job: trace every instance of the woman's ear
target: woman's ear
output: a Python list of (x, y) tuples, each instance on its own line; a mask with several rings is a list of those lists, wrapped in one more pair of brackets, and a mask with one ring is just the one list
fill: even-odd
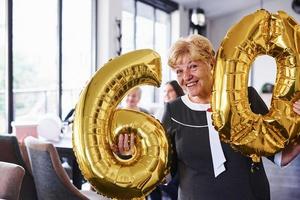
[(212, 72), (213, 71), (216, 64), (216, 59), (213, 57), (211, 60), (210, 64), (211, 68)]

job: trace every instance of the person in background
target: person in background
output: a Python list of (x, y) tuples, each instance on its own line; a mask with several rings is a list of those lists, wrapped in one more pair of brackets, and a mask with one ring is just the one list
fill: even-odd
[(183, 90), (180, 86), (176, 80), (172, 80), (170, 81), (165, 84), (164, 93), (164, 103), (170, 102), (175, 100), (175, 99), (184, 95), (184, 91)]
[[(112, 151), (114, 151), (120, 158), (125, 159), (129, 159), (131, 156), (132, 149), (128, 148), (134, 144), (134, 134), (132, 133), (125, 133), (120, 135), (118, 139), (120, 143), (121, 142), (123, 143), (113, 144), (111, 147)], [(136, 87), (132, 89), (131, 89), (126, 96), (125, 103), (127, 104), (122, 108), (143, 112), (149, 114), (148, 110), (138, 106), (139, 103), (141, 99), (142, 93), (142, 91), (140, 87)], [(122, 146), (122, 150), (121, 148), (118, 148)], [(126, 142), (126, 143), (123, 142), (127, 141)]]
[[(166, 82), (164, 86), (163, 94), (163, 98), (164, 104), (168, 102), (174, 101), (175, 99), (184, 95), (184, 91), (183, 90), (180, 86), (176, 80), (173, 80)], [(161, 121), (163, 115), (164, 109), (158, 109), (154, 116)]]
[[(159, 185), (150, 195), (151, 200), (161, 200), (163, 195), (162, 190), (166, 195), (167, 193), (167, 198), (171, 199), (172, 200), (177, 200), (178, 192), (178, 176), (176, 176), (167, 184)], [(164, 104), (173, 101), (179, 97), (183, 96), (184, 92), (176, 80), (172, 80), (165, 83), (164, 88), (164, 97), (163, 95)], [(159, 109), (157, 113), (155, 115), (156, 118), (161, 120), (163, 113), (163, 109)]]
[(138, 106), (139, 103), (141, 99), (142, 93), (142, 91), (140, 87), (136, 87), (132, 89), (131, 89), (127, 95), (126, 98), (126, 104), (124, 108), (126, 109), (130, 109), (143, 112), (149, 114), (149, 112), (145, 109), (141, 107)]

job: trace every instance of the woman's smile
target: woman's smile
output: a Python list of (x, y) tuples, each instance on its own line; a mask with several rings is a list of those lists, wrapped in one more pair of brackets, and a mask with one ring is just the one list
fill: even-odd
[(191, 88), (197, 85), (198, 81), (194, 81), (189, 83), (188, 84), (187, 82), (186, 87)]

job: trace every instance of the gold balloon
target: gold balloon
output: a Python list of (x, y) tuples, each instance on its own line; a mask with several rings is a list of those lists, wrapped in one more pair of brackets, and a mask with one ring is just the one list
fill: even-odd
[[(219, 132), (222, 140), (225, 142), (230, 143), (232, 147), (251, 157), (253, 161), (258, 162), (261, 156), (268, 156), (273, 155), (284, 148), (298, 136), (300, 132), (300, 117), (292, 110), (292, 104), (299, 98), (300, 80), (300, 32), (299, 25), (289, 16), (285, 12), (280, 11), (276, 14), (271, 14), (265, 10), (259, 10), (254, 13), (244, 17), (241, 21), (231, 28), (222, 42), (218, 51), (217, 58), (217, 62), (214, 72), (214, 84), (212, 97), (213, 123), (215, 127)], [(269, 113), (265, 115), (254, 114), (251, 110), (248, 100), (248, 76), (250, 65), (258, 55), (269, 55), (275, 58), (277, 67), (276, 82), (274, 89)]]
[[(116, 110), (116, 108), (122, 99), (131, 88), (143, 84), (147, 84), (159, 87), (161, 80), (161, 67), (160, 56), (154, 51), (145, 49), (132, 52), (116, 58), (110, 61), (97, 71), (81, 93), (79, 101), (76, 107), (73, 129), (73, 148), (80, 168), (84, 176), (98, 192), (110, 198), (127, 199), (138, 198), (143, 197), (151, 192), (160, 183), (169, 172), (169, 145), (162, 125), (153, 117), (143, 113), (135, 111), (122, 109)], [(135, 151), (130, 159), (125, 160), (112, 152), (111, 146), (116, 143), (118, 135), (125, 132), (136, 132), (136, 140)]]

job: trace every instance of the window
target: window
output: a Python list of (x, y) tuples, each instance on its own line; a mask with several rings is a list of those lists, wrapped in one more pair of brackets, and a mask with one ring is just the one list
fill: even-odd
[(6, 9), (5, 11), (6, 5), (6, 1), (4, 0), (0, 0), (0, 59), (1, 57), (0, 62), (0, 132), (5, 132), (6, 111), (5, 108), (5, 77), (6, 55)]
[[(171, 31), (171, 27), (170, 23), (171, 19), (170, 15), (162, 11), (156, 9), (155, 35), (155, 50), (160, 54), (162, 63), (162, 80), (163, 84), (171, 79), (171, 73), (170, 68), (167, 64), (167, 60), (168, 54), (167, 54), (169, 47), (170, 49), (171, 38), (171, 34), (170, 36)], [(157, 95), (155, 101), (158, 102), (163, 102), (163, 98), (162, 100), (163, 94), (163, 90), (159, 90), (159, 94), (161, 95)]]
[(62, 32), (62, 86), (63, 90), (62, 95), (62, 117), (66, 116), (69, 111), (74, 107), (79, 98), (79, 94), (81, 90), (85, 85), (91, 75), (93, 71), (92, 60), (92, 13), (92, 8), (91, 1), (83, 0), (63, 0), (62, 23), (63, 27)]
[[(69, 0), (46, 0), (42, 1), (36, 0), (14, 0), (13, 5), (6, 3), (11, 1), (0, 0), (0, 79), (1, 83), (0, 90), (0, 120), (1, 124), (0, 131), (11, 131), (10, 127), (6, 130), (5, 125), (12, 120), (21, 121), (36, 121), (46, 113), (53, 113), (63, 118), (75, 104), (79, 97), (79, 93), (95, 69), (95, 52), (96, 43), (95, 39), (96, 23), (95, 19), (97, 8), (92, 8), (95, 4), (96, 0), (79, 0), (75, 1)], [(7, 57), (6, 52), (10, 52), (13, 50), (12, 60), (8, 61), (13, 63), (13, 74), (7, 75), (5, 71), (7, 61), (3, 58)], [(8, 24), (13, 24), (13, 36), (5, 37), (8, 25), (6, 24), (7, 10), (13, 9), (13, 17), (9, 19)], [(13, 101), (11, 98), (9, 103), (14, 105), (8, 107), (9, 119), (5, 119), (6, 115), (5, 108), (6, 91), (13, 93)], [(5, 90), (5, 80), (13, 81), (13, 89)], [(13, 44), (13, 48), (8, 47), (7, 42)], [(7, 78), (13, 76), (12, 80)]]
[(122, 47), (122, 52), (123, 54), (127, 52), (131, 51), (135, 49), (134, 45), (135, 45), (134, 39), (135, 35), (134, 30), (134, 0), (125, 0), (121, 2), (123, 2), (122, 19), (122, 23), (121, 27), (122, 37), (121, 43)]
[(50, 0), (38, 1), (40, 0), (14, 0), (13, 15), (13, 81), (14, 105), (15, 120), (25, 120), (29, 121), (38, 119), (40, 115), (49, 112), (57, 114), (58, 112), (57, 102), (58, 92), (58, 33), (58, 5), (56, 1)]
[(136, 49), (140, 49), (147, 48), (154, 49), (154, 36), (153, 38), (154, 32), (154, 8), (148, 5), (138, 2), (137, 3), (137, 8), (136, 27)]
[[(162, 61), (162, 65), (163, 83), (170, 79), (170, 69), (166, 67), (167, 53), (169, 46), (170, 48), (171, 28), (171, 19), (170, 14), (167, 13), (154, 7), (139, 1), (129, 0), (123, 0), (122, 23), (122, 54), (137, 49), (141, 49), (148, 48), (156, 50), (160, 54)], [(150, 104), (156, 102), (162, 102), (162, 98), (159, 98), (163, 93), (162, 89), (156, 89), (151, 86), (142, 86), (143, 93), (142, 100), (141, 104), (146, 107)]]

